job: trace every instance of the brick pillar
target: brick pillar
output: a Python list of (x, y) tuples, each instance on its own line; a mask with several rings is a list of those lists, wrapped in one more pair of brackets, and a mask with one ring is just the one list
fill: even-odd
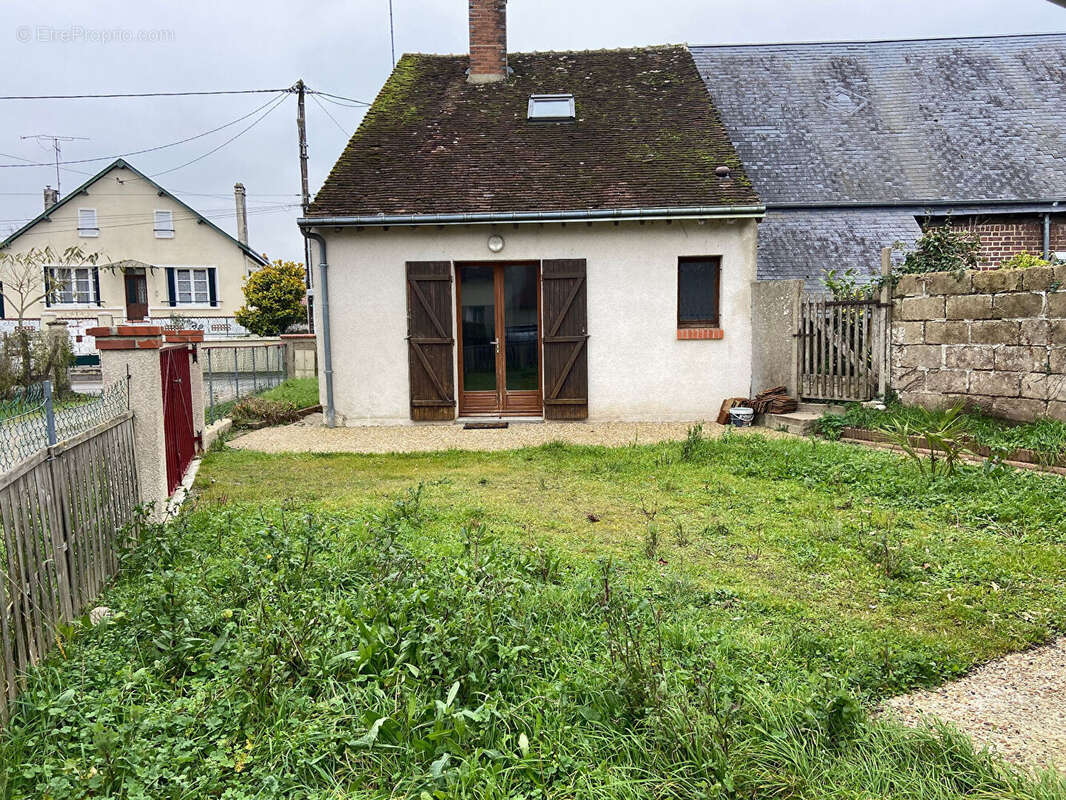
[(191, 395), (193, 422), (194, 431), (202, 448), (206, 414), (203, 384), (203, 364), (199, 361), (203, 351), (198, 346), (204, 339), (204, 331), (196, 329), (169, 331), (165, 332), (165, 341), (169, 344), (186, 344), (191, 349), (190, 368)]
[(100, 357), (103, 382), (106, 387), (130, 376), (129, 393), (130, 407), (134, 414), (134, 434), (137, 472), (141, 503), (154, 503), (152, 518), (160, 521), (165, 515), (168, 497), (166, 475), (166, 458), (160, 353), (163, 342), (163, 330), (160, 326), (119, 325), (115, 326), (90, 328), (86, 333), (95, 337)]

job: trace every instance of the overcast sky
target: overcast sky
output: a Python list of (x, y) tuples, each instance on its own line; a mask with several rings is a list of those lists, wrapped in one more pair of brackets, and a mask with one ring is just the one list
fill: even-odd
[[(287, 87), (302, 77), (309, 86), (349, 98), (372, 100), (390, 71), (388, 0), (186, 0), (176, 3), (99, 0), (91, 4), (5, 0), (0, 7), (0, 95), (212, 90)], [(508, 10), (510, 50), (592, 49), (667, 43), (715, 44), (722, 43), (904, 38), (1066, 31), (1066, 10), (1045, 0), (881, 0), (643, 0), (511, 0)], [(273, 257), (302, 258), (302, 244), (297, 228), (299, 189), (294, 97), (196, 141), (128, 158), (138, 169), (152, 176), (203, 156), (266, 114), (258, 123), (217, 152), (157, 178), (158, 182), (230, 232), (235, 232), (232, 185), (241, 180), (248, 190), (250, 244)], [(51, 150), (26, 136), (40, 134), (87, 138), (63, 143), (63, 160), (111, 157), (184, 139), (230, 123), (272, 100), (270, 94), (214, 97), (0, 102), (0, 164), (52, 160)], [(467, 0), (394, 0), (396, 51), (460, 53), (467, 51)], [(308, 100), (311, 194), (317, 189), (363, 115), (358, 108)], [(0, 168), (0, 234), (6, 235), (42, 210), (41, 188), (56, 181), (54, 167)], [(64, 193), (108, 162), (72, 164), (61, 174)]]

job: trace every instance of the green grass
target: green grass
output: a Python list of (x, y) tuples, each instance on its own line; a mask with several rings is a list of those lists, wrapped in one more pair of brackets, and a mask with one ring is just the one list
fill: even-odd
[[(995, 453), (1005, 455), (1019, 448), (1032, 450), (1050, 462), (1066, 455), (1066, 422), (1049, 419), (1043, 419), (1028, 423), (1016, 424), (972, 410), (963, 414), (966, 432), (976, 444), (989, 448)], [(855, 403), (848, 406), (843, 414), (827, 414), (819, 420), (819, 431), (830, 438), (838, 438), (843, 427), (852, 427), (870, 430), (882, 430), (894, 420), (920, 424), (938, 413), (896, 403), (890, 404), (884, 412)]]
[(290, 378), (279, 385), (261, 394), (264, 399), (282, 402), (291, 402), (298, 410), (319, 404), (319, 390), (317, 378)]
[(511, 452), (392, 455), (269, 455), (227, 449), (209, 453), (199, 474), (196, 507), (166, 530), (150, 529), (104, 601), (119, 613), (110, 624), (61, 632), (63, 648), (32, 674), (0, 746), (0, 796), (100, 797), (737, 798), (1062, 798), (1066, 787), (1050, 774), (1026, 778), (944, 729), (907, 730), (866, 713), (879, 698), (908, 688), (935, 685), (991, 657), (1054, 637), (1066, 628), (1066, 491), (1055, 476), (963, 467), (952, 477), (928, 478), (894, 455), (837, 444), (746, 436), (614, 449), (557, 445)]

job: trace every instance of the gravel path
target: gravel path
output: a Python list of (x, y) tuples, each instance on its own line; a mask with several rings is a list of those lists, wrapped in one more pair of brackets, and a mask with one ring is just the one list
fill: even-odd
[(965, 677), (930, 691), (921, 691), (887, 700), (885, 706), (889, 713), (895, 712), (906, 724), (918, 725), (925, 716), (933, 715), (969, 734), (979, 746), (987, 745), (1008, 760), (1018, 764), (1037, 767), (1054, 766), (1066, 773), (1066, 637), (1050, 645), (1010, 655), (992, 661)]
[[(434, 451), (451, 449), (491, 451), (513, 449), (556, 441), (578, 444), (617, 446), (635, 443), (645, 444), (684, 439), (692, 422), (646, 423), (513, 423), (506, 429), (466, 430), (458, 423), (440, 424), (324, 428), (321, 424), (321, 415), (315, 414), (295, 424), (252, 431), (228, 442), (231, 447), (275, 453), (286, 452), (355, 452), (370, 453)], [(712, 422), (703, 422), (704, 432), (709, 438), (720, 435), (727, 428)], [(735, 430), (756, 431), (769, 436), (784, 435), (765, 428)]]

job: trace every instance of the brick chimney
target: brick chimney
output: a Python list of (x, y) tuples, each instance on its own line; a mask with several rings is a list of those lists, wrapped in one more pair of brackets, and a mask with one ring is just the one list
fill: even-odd
[(240, 243), (248, 245), (248, 227), (246, 207), (246, 191), (243, 183), (237, 182), (234, 186), (234, 191), (236, 211), (237, 234), (237, 238)]
[(468, 77), (469, 83), (491, 83), (505, 80), (508, 74), (506, 32), (506, 0), (469, 0), (470, 52), (470, 67)]
[(45, 212), (58, 203), (59, 199), (59, 194), (58, 189), (54, 189), (47, 185), (43, 191), (44, 208)]

